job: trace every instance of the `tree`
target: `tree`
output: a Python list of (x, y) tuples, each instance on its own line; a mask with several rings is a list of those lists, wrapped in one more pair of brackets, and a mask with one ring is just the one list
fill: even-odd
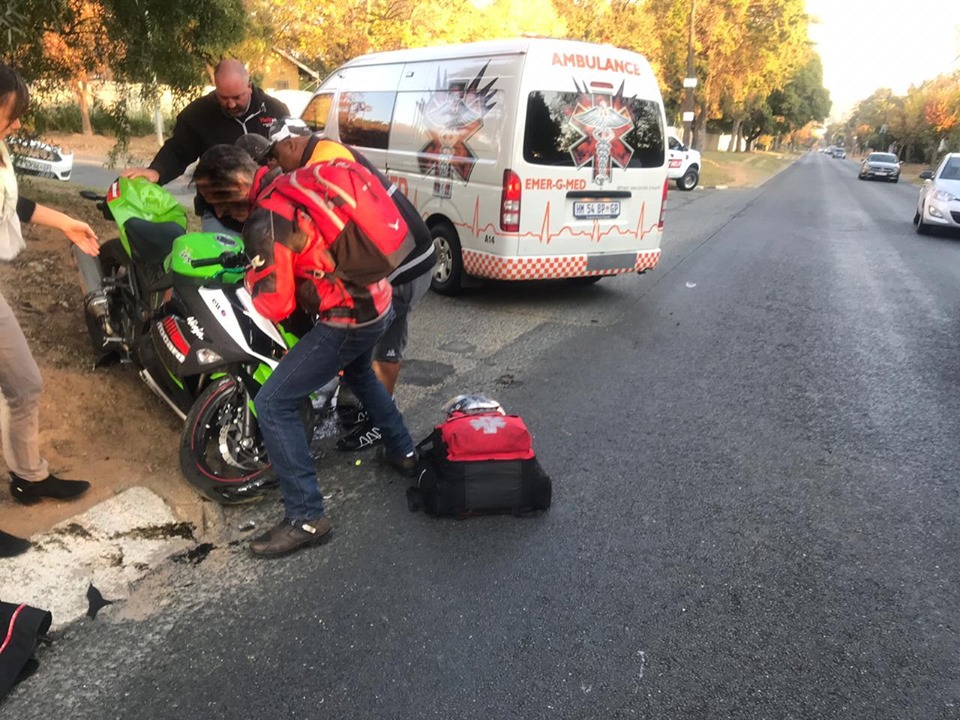
[[(6, 0), (9, 4), (0, 29), (0, 55), (20, 70), (28, 81), (44, 84), (66, 84), (78, 90), (81, 107), (85, 105), (84, 87), (90, 73), (109, 69), (119, 82), (142, 84), (145, 97), (155, 96), (159, 84), (170, 86), (176, 92), (185, 93), (202, 84), (204, 67), (218, 60), (226, 49), (245, 34), (246, 18), (242, 0)], [(121, 150), (125, 142), (127, 122), (124, 102), (120, 102), (114, 110)]]
[(219, 61), (227, 49), (246, 33), (246, 12), (242, 0), (101, 0), (110, 22), (106, 22), (107, 38), (118, 53), (111, 64), (119, 79), (150, 86), (159, 83), (181, 92), (189, 91), (202, 83), (205, 68)]
[(103, 53), (102, 40), (105, 30), (103, 20), (103, 8), (90, 0), (68, 0), (63, 24), (56, 30), (46, 30), (40, 38), (45, 57), (50, 58), (56, 71), (50, 74), (66, 82), (74, 92), (80, 109), (82, 132), (86, 135), (93, 135), (90, 117), (90, 76), (95, 73), (102, 74), (107, 68), (108, 57)]
[[(735, 129), (771, 91), (781, 86), (808, 56), (807, 18), (802, 0), (713, 0), (696, 4), (695, 42), (697, 74), (695, 144), (701, 144), (708, 120), (723, 118), (725, 107), (728, 114), (734, 114)], [(662, 57), (662, 79), (668, 90), (667, 96), (680, 97), (680, 81), (686, 74), (687, 25), (691, 10), (691, 0), (648, 0), (649, 11), (657, 17), (660, 45), (664, 50)]]

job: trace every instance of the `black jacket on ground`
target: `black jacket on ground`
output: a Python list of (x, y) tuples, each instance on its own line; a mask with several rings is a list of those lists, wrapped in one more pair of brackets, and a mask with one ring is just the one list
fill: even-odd
[[(227, 116), (220, 107), (213, 91), (192, 102), (183, 109), (177, 117), (172, 136), (166, 141), (148, 167), (159, 172), (159, 184), (164, 185), (182, 175), (188, 166), (199, 158), (207, 150), (216, 144), (232, 144), (242, 135), (249, 133), (267, 136), (270, 127), (276, 119), (289, 116), (289, 110), (285, 104), (269, 96), (254, 85), (249, 108), (245, 114), (236, 118)], [(208, 207), (198, 196), (197, 210), (199, 214)]]

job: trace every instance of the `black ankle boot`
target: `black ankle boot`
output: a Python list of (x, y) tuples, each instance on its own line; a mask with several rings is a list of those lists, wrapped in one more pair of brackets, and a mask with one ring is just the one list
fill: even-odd
[(1, 531), (0, 532), (0, 558), (12, 557), (21, 554), (31, 547), (31, 543), (28, 541)]
[(49, 498), (63, 500), (75, 499), (85, 493), (91, 485), (86, 481), (61, 479), (52, 474), (42, 481), (34, 482), (26, 480), (11, 472), (11, 494), (17, 502), (28, 505), (37, 503), (44, 498)]

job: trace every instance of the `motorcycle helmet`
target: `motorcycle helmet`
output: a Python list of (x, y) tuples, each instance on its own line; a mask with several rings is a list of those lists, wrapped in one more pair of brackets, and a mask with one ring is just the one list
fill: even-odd
[(469, 415), (474, 414), (497, 412), (502, 415), (506, 414), (500, 403), (481, 394), (462, 394), (453, 398), (443, 406), (445, 413), (449, 416), (454, 413), (460, 413)]

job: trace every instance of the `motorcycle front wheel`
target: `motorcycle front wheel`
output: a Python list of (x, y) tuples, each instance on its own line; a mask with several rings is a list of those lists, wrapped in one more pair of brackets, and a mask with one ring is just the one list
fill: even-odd
[(202, 495), (221, 504), (237, 504), (257, 500), (262, 496), (264, 489), (275, 482), (261, 434), (254, 418), (252, 432), (245, 431), (248, 395), (239, 379), (228, 375), (218, 379), (208, 385), (195, 401), (186, 419), (180, 441), (180, 459), (181, 471), (189, 483)]

